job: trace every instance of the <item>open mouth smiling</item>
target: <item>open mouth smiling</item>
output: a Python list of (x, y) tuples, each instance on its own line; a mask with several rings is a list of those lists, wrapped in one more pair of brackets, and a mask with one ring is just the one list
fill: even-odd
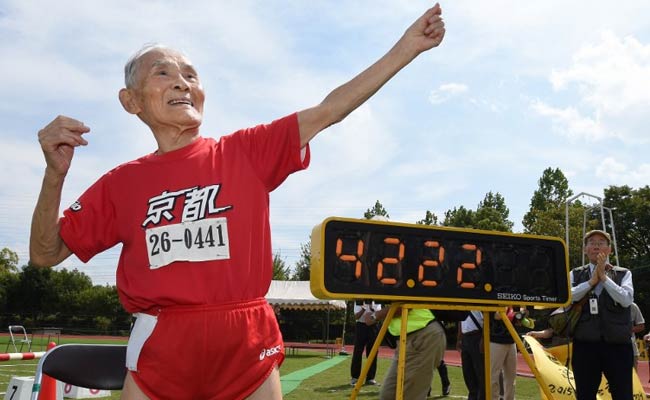
[(192, 106), (194, 105), (192, 101), (188, 99), (173, 99), (167, 102), (170, 105), (180, 105), (178, 104), (184, 105), (188, 105)]

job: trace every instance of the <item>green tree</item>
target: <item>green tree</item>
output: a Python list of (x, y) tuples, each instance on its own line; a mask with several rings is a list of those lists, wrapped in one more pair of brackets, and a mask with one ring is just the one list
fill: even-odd
[(478, 205), (476, 211), (470, 210), (462, 206), (445, 211), (444, 226), (471, 228), (487, 230), (505, 231), (510, 232), (513, 226), (513, 222), (508, 220), (509, 210), (505, 203), (504, 197), (497, 192), (496, 194), (490, 191)]
[(110, 334), (110, 330), (111, 324), (112, 323), (111, 319), (103, 316), (97, 316), (93, 318), (93, 324), (96, 330), (97, 330), (104, 334)]
[(46, 305), (42, 305), (41, 310), (47, 313), (58, 313), (64, 310), (69, 313), (76, 314), (88, 313), (87, 307), (80, 303), (80, 295), (83, 291), (93, 289), (93, 285), (89, 276), (75, 269), (71, 270), (64, 268), (60, 270), (52, 270), (50, 277), (50, 284), (54, 291), (52, 303)]
[(524, 216), (522, 221), (525, 233), (547, 236), (556, 237), (566, 240), (567, 212), (569, 223), (569, 239), (568, 243), (569, 263), (570, 268), (582, 265), (583, 261), (583, 249), (582, 245), (583, 225), (586, 215), (586, 229), (602, 228), (598, 217), (591, 214), (585, 205), (578, 198), (567, 207), (566, 202), (573, 194), (567, 179), (559, 168), (553, 169), (549, 167), (543, 171), (542, 177), (538, 181), (539, 186), (532, 196), (529, 210)]
[(604, 202), (612, 211), (619, 259), (617, 264), (632, 270), (635, 301), (644, 315), (648, 316), (650, 312), (650, 187), (646, 185), (638, 189), (633, 189), (628, 186), (611, 186), (605, 189), (605, 195)]
[(7, 272), (14, 273), (18, 271), (18, 265), (19, 259), (17, 253), (7, 248), (3, 248), (0, 252), (0, 272)]
[[(583, 224), (586, 208), (581, 202), (577, 201), (568, 206), (569, 222), (569, 240), (568, 244), (569, 262), (569, 269), (583, 264)], [(567, 211), (566, 206), (563, 206), (538, 213), (535, 222), (526, 233), (538, 235), (556, 237), (566, 241), (566, 215)], [(588, 213), (587, 217), (586, 230), (601, 228), (599, 219), (591, 217)]]
[(310, 280), (311, 253), (311, 238), (306, 244), (300, 244), (300, 259), (296, 262), (295, 266), (294, 273), (291, 279), (294, 280), (301, 281)]
[(390, 217), (388, 213), (382, 204), (381, 204), (378, 199), (375, 204), (372, 208), (367, 209), (364, 214), (364, 218), (366, 219), (370, 219), (375, 216), (382, 216), (387, 218), (391, 218)]
[(17, 284), (19, 280), (19, 275), (17, 272), (18, 257), (16, 253), (7, 248), (3, 248), (0, 252), (0, 314), (6, 314), (9, 302), (9, 295)]
[(538, 181), (538, 188), (533, 194), (531, 199), (529, 211), (524, 215), (522, 223), (526, 232), (532, 233), (536, 222), (541, 213), (557, 210), (563, 208), (568, 198), (572, 196), (573, 192), (569, 187), (568, 181), (563, 173), (559, 168), (553, 169), (549, 167), (543, 171), (542, 176)]
[(427, 209), (425, 216), (425, 218), (415, 222), (417, 223), (415, 224), (427, 225), (431, 226), (432, 225), (438, 225), (438, 218), (435, 214), (428, 210)]
[(49, 305), (53, 303), (58, 303), (58, 297), (56, 293), (56, 289), (50, 283), (53, 270), (50, 268), (37, 268), (29, 265), (22, 268), (17, 284), (13, 287), (9, 296), (8, 308), (13, 312), (29, 315), (33, 317), (37, 317), (48, 312)]
[(117, 290), (116, 286), (107, 286), (96, 285), (82, 290), (75, 296), (77, 300), (77, 305), (82, 311), (77, 314), (85, 316), (85, 322), (95, 330), (104, 331), (110, 330), (115, 331), (125, 331), (129, 329), (131, 317), (130, 313), (126, 312), (119, 301)]
[(490, 191), (486, 195), (483, 201), (480, 202), (474, 215), (474, 227), (480, 229), (498, 231), (511, 232), (514, 224), (508, 218), (509, 214), (509, 210), (502, 195), (498, 193), (495, 194)]
[[(94, 332), (100, 331), (127, 334), (131, 321), (131, 315), (124, 310), (119, 301), (116, 286), (93, 286), (91, 279), (83, 273), (75, 269), (38, 268), (28, 265), (22, 267), (18, 273), (0, 273), (0, 321), (7, 323), (19, 322), (29, 328), (40, 326), (58, 326), (75, 331)], [(9, 282), (4, 278), (9, 277)]]
[(458, 208), (454, 207), (453, 209), (445, 211), (445, 218), (443, 221), (443, 226), (460, 227), (474, 228), (474, 212), (468, 209), (461, 205)]
[(290, 269), (286, 264), (285, 260), (283, 260), (279, 254), (274, 254), (273, 263), (273, 280), (288, 280), (290, 275)]
[(612, 211), (620, 260), (622, 265), (650, 265), (650, 186), (645, 186), (639, 189), (633, 189), (628, 186), (611, 186), (606, 189), (604, 202)]

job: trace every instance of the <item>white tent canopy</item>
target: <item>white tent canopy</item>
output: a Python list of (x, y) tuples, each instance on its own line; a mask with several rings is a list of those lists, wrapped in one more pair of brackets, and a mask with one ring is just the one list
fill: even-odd
[(346, 309), (346, 303), (342, 300), (327, 300), (315, 298), (311, 293), (309, 281), (279, 281), (273, 280), (265, 297), (270, 304), (274, 306), (276, 305), (282, 308), (289, 309), (323, 310)]

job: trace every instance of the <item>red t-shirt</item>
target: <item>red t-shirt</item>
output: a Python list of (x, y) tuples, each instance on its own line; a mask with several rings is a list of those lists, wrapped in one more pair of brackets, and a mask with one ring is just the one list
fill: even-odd
[(123, 246), (117, 270), (117, 286), (122, 304), (128, 312), (139, 312), (156, 306), (219, 304), (263, 297), (267, 292), (272, 276), (272, 256), (269, 217), (269, 193), (282, 183), (289, 174), (307, 167), (309, 163), (309, 148), (301, 155), (297, 113), (267, 124), (241, 130), (219, 139), (201, 138), (181, 149), (160, 155), (151, 154), (113, 169), (98, 180), (65, 212), (61, 222), (60, 235), (70, 250), (84, 262), (120, 242)]

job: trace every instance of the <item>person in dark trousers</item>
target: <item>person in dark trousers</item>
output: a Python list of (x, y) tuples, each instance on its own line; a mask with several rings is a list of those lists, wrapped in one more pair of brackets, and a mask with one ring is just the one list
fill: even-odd
[(441, 379), (442, 389), (442, 395), (444, 396), (448, 396), (451, 392), (451, 387), (450, 380), (449, 380), (447, 367), (445, 363), (444, 359), (442, 359), (440, 364), (437, 369)]
[(633, 350), (630, 344), (630, 334), (632, 330), (630, 307), (634, 298), (632, 276), (629, 270), (609, 264), (607, 258), (611, 251), (611, 239), (609, 233), (599, 230), (593, 230), (584, 235), (584, 251), (590, 262), (586, 265), (571, 270), (572, 299), (576, 302), (589, 295), (589, 299), (582, 308), (581, 316), (576, 326), (572, 354), (572, 364), (576, 387), (577, 400), (595, 400), (603, 373), (606, 377), (613, 400), (629, 400), (633, 398), (632, 372), (633, 368)]
[(482, 344), (483, 314), (479, 311), (471, 311), (471, 315), (459, 324), (458, 333), (457, 348), (461, 353), (463, 378), (468, 391), (468, 395), (467, 400), (485, 400), (485, 381), (484, 358)]
[[(445, 363), (444, 359), (442, 359), (437, 369), (441, 379), (442, 389), (442, 396), (448, 396), (451, 392), (451, 384), (448, 375), (447, 365)], [(427, 397), (431, 397), (431, 389), (430, 387)]]
[[(378, 332), (377, 321), (375, 313), (381, 309), (381, 305), (369, 300), (367, 301), (355, 302), (354, 309), (356, 323), (355, 324), (355, 333), (354, 348), (351, 363), (351, 386), (356, 384), (361, 372), (363, 353), (365, 348), (366, 357), (368, 357), (374, 344)], [(369, 368), (365, 384), (372, 385), (377, 385), (375, 378), (377, 366), (377, 357), (375, 357)]]

